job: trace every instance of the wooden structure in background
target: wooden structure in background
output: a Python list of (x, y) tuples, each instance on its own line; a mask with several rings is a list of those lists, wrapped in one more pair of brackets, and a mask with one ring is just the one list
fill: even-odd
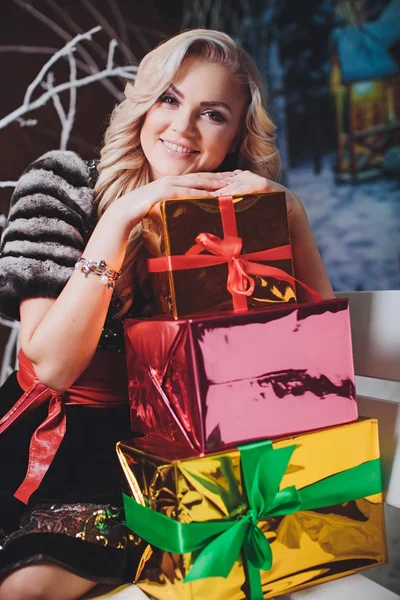
[(338, 181), (357, 180), (381, 173), (386, 152), (394, 146), (400, 146), (400, 67), (392, 51), (400, 42), (400, 0), (393, 0), (377, 20), (357, 26), (335, 28), (333, 35), (333, 50), (330, 86), (335, 102), (337, 129), (337, 177)]

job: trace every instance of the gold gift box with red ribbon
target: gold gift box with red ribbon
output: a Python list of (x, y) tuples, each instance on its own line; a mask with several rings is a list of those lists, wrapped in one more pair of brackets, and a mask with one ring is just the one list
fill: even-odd
[(283, 302), (296, 302), (296, 297), (285, 195), (284, 191), (240, 196), (227, 196), (193, 199), (165, 200), (160, 205), (160, 221), (153, 221), (153, 227), (160, 237), (159, 256), (148, 259), (153, 314), (164, 314), (177, 318), (202, 313), (214, 313), (228, 310), (243, 311), (251, 307), (260, 308)]

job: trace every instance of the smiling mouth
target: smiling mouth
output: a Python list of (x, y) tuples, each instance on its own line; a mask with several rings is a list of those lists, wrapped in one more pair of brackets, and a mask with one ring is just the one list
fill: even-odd
[(198, 153), (198, 151), (167, 141), (164, 140), (160, 138), (160, 141), (164, 144), (168, 151), (179, 152), (179, 153), (188, 154), (193, 154)]

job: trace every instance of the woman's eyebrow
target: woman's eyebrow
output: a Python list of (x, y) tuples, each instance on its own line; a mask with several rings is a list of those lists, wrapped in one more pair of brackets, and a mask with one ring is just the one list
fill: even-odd
[(177, 95), (183, 99), (184, 99), (184, 94), (177, 88), (172, 84), (171, 84), (169, 89), (170, 89), (177, 94), (175, 95)]
[[(202, 106), (207, 106), (216, 107), (218, 106), (223, 107), (229, 111), (231, 113), (233, 112), (232, 111), (230, 107), (227, 103), (220, 101), (203, 101), (199, 103)], [(178, 96), (182, 99), (184, 99), (184, 94), (177, 88), (172, 84), (171, 83), (170, 89)]]
[(220, 101), (204, 101), (199, 103), (201, 104), (199, 105), (204, 106), (216, 107), (218, 106), (222, 107), (226, 109), (231, 113), (232, 113), (232, 111), (228, 104), (224, 102)]

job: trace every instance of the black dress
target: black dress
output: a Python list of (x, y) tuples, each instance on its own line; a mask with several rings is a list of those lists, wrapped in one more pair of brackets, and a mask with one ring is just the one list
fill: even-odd
[[(67, 425), (66, 434), (43, 480), (27, 506), (12, 496), (25, 477), (32, 433), (47, 415), (47, 405), (42, 405), (0, 435), (0, 576), (4, 576), (16, 568), (44, 560), (58, 565), (72, 572), (95, 582), (116, 583), (133, 580), (138, 556), (133, 538), (124, 524), (121, 493), (123, 478), (115, 450), (116, 441), (130, 437), (128, 398), (126, 405), (100, 409), (76, 405), (65, 406)], [(8, 223), (2, 243), (0, 262), (0, 290), (3, 312), (17, 316), (19, 301), (23, 298), (44, 296), (56, 298), (72, 272), (74, 263), (81, 254), (94, 224), (92, 208), (93, 165), (88, 165), (72, 152), (54, 151), (32, 164), (21, 178), (13, 197)], [(112, 302), (99, 346), (101, 352), (118, 353), (124, 364), (123, 327), (116, 318), (117, 306)], [(0, 416), (4, 415), (23, 393), (13, 373), (0, 390)], [(141, 313), (141, 306), (135, 305), (136, 314)]]

